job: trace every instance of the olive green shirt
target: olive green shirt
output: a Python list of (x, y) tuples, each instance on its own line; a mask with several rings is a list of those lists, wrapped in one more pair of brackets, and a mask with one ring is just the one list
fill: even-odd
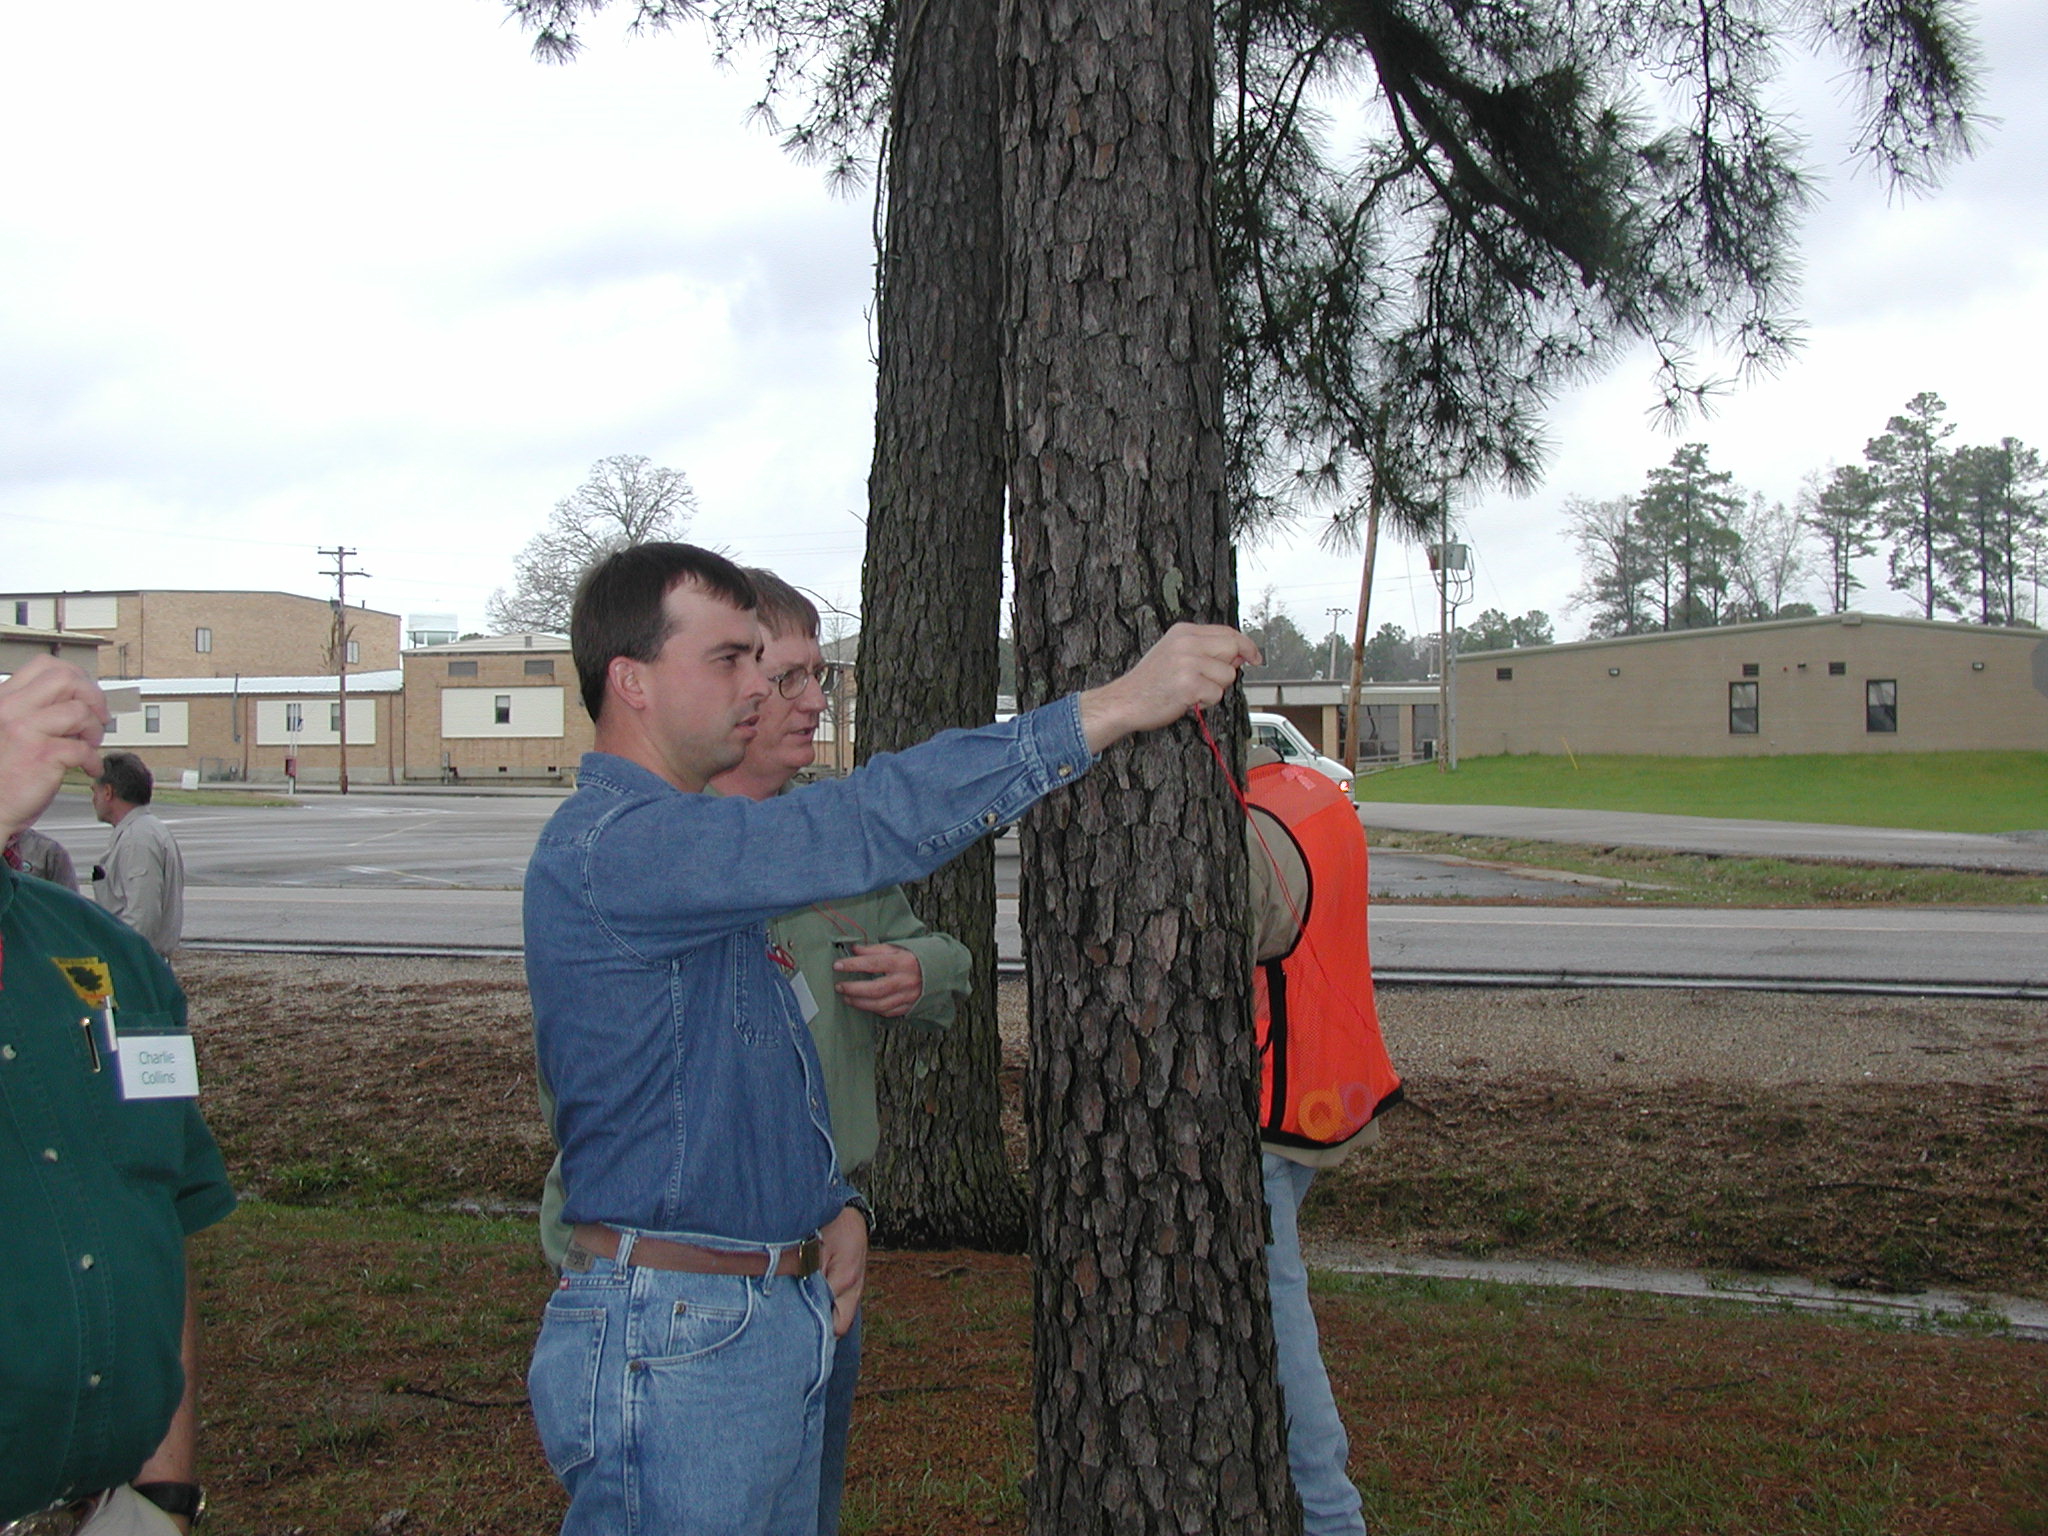
[[(784, 914), (770, 925), (770, 936), (795, 962), (818, 1008), (809, 1025), (821, 1064), (835, 1149), (842, 1169), (850, 1180), (874, 1157), (879, 1141), (876, 1081), (876, 1024), (882, 1022), (936, 1030), (951, 1024), (959, 1003), (971, 990), (971, 954), (952, 936), (930, 930), (916, 915), (899, 887)], [(847, 1003), (834, 986), (859, 974), (834, 972), (833, 965), (845, 952), (833, 942), (841, 938), (857, 943), (890, 943), (911, 951), (920, 962), (923, 990), (918, 1002), (900, 1019), (884, 1021)], [(559, 1268), (567, 1251), (570, 1229), (560, 1221), (564, 1191), (559, 1152), (545, 1177), (540, 1217), (541, 1243), (549, 1262)], [(540, 1085), (542, 1112), (552, 1130), (553, 1098), (545, 1082)]]
[(0, 1267), (0, 1523), (129, 1481), (161, 1443), (184, 1389), (180, 1344), (185, 1302), (185, 1237), (227, 1215), (236, 1204), (217, 1148), (192, 1099), (123, 1100), (115, 1058), (80, 1025), (90, 1019), (96, 1036), (108, 980), (118, 1035), (186, 1034), (186, 1001), (169, 969), (135, 931), (71, 892), (0, 869), (0, 1170), (0, 1224), (10, 1237), (8, 1261)]

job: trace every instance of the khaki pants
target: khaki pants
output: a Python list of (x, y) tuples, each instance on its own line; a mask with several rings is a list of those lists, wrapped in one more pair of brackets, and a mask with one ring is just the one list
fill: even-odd
[(77, 1536), (178, 1536), (178, 1528), (169, 1516), (126, 1485), (110, 1491), (100, 1508), (77, 1530)]

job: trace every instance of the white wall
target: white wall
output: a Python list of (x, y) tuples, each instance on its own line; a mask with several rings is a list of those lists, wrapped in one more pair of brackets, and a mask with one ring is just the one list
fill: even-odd
[[(117, 714), (104, 736), (104, 744), (109, 747), (125, 750), (189, 745), (189, 705), (182, 700), (150, 701), (136, 710)], [(148, 730), (152, 712), (155, 716), (156, 731)]]
[[(531, 738), (556, 739), (564, 735), (564, 689), (560, 687), (485, 686), (443, 689), (441, 693), (441, 735), (448, 739)], [(497, 700), (509, 699), (509, 721), (497, 722)]]
[[(297, 699), (267, 698), (256, 700), (256, 744), (262, 746), (318, 746), (337, 745), (340, 738), (333, 726), (334, 705), (339, 701), (332, 696)], [(350, 746), (375, 744), (376, 702), (372, 699), (351, 697), (348, 701), (348, 735)], [(295, 734), (288, 729), (288, 706), (295, 704), (301, 709), (301, 729)]]

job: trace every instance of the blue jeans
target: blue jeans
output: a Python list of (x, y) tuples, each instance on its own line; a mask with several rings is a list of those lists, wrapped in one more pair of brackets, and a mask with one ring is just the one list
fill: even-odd
[(1310, 1303), (1298, 1228), (1298, 1212), (1317, 1171), (1267, 1152), (1262, 1154), (1263, 1180), (1272, 1236), (1266, 1251), (1279, 1380), (1286, 1417), (1289, 1466), (1303, 1510), (1303, 1536), (1366, 1536), (1361, 1500), (1347, 1473), (1349, 1445), (1320, 1353), (1318, 1329)]
[(593, 1255), (587, 1271), (565, 1271), (548, 1303), (527, 1381), (546, 1459), (571, 1496), (563, 1536), (815, 1536), (825, 1392), (833, 1351), (830, 1291), (821, 1273), (805, 1277), (702, 1275), (632, 1267)]
[(818, 1536), (837, 1536), (844, 1488), (845, 1466), (852, 1411), (861, 1360), (862, 1313), (857, 1310), (848, 1333), (837, 1340), (825, 1402), (817, 1526)]

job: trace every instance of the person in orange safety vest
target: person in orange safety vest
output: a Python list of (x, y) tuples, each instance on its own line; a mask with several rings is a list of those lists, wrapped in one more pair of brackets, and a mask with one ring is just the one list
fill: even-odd
[(1279, 1378), (1286, 1415), (1290, 1470), (1303, 1507), (1303, 1536), (1365, 1536), (1361, 1499), (1347, 1476), (1348, 1441), (1322, 1360), (1300, 1244), (1297, 1214), (1315, 1175), (1378, 1137), (1377, 1112), (1399, 1099), (1401, 1087), (1379, 1033), (1367, 938), (1368, 858), (1363, 829), (1348, 797), (1318, 771), (1254, 750), (1247, 780), (1248, 828), (1255, 934), (1255, 1016), (1262, 1067), (1260, 1123), (1263, 1179), (1270, 1225), (1267, 1259)]

